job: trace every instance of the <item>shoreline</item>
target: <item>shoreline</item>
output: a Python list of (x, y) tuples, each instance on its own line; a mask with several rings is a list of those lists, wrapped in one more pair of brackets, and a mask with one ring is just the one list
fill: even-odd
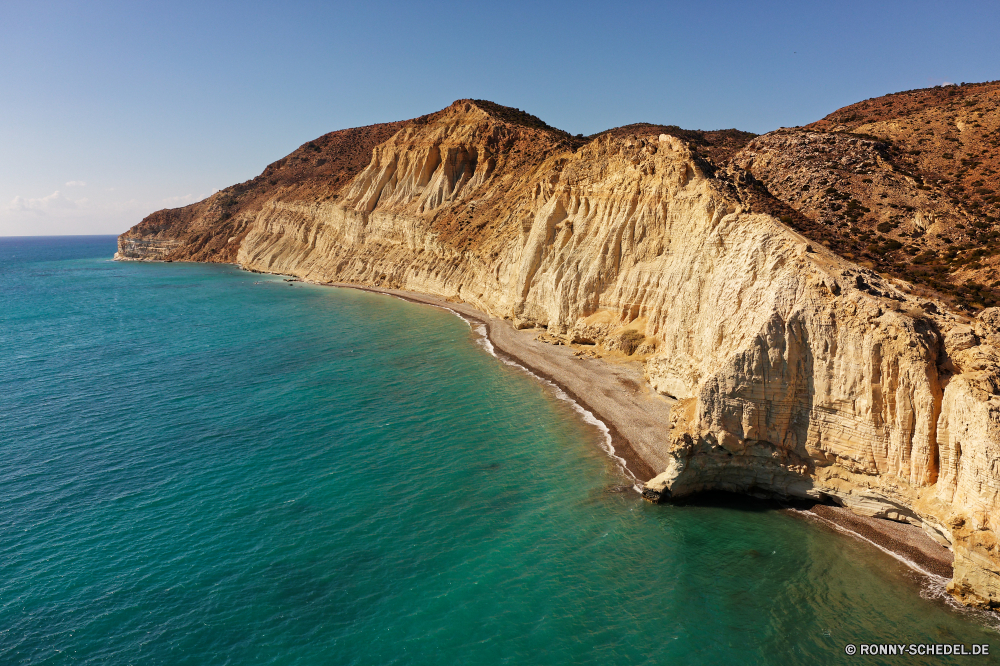
[(544, 382), (548, 383), (566, 395), (571, 403), (575, 403), (605, 429), (611, 448), (610, 455), (622, 460), (621, 465), (626, 475), (639, 484), (643, 483), (654, 477), (656, 472), (639, 454), (615, 424), (569, 386), (551, 373), (526, 358), (527, 354), (518, 354), (509, 340), (501, 341), (496, 334), (496, 324), (498, 320), (466, 304), (454, 303), (438, 297), (410, 292), (383, 289), (340, 283), (320, 283), (324, 286), (353, 289), (395, 297), (405, 301), (437, 307), (451, 311), (463, 319), (484, 326), (485, 338), (493, 349), (492, 354), (500, 360), (520, 368)]
[[(621, 381), (621, 367), (595, 359), (579, 359), (569, 361), (573, 370), (584, 370), (575, 376), (560, 375), (559, 370), (567, 370), (566, 363), (545, 363), (541, 356), (559, 357), (566, 348), (535, 341), (536, 330), (519, 331), (504, 320), (496, 319), (464, 303), (455, 303), (439, 297), (411, 292), (343, 283), (317, 283), (326, 286), (352, 289), (395, 297), (410, 302), (447, 309), (466, 321), (484, 326), (486, 339), (493, 348), (493, 355), (503, 362), (517, 366), (560, 391), (606, 427), (611, 447), (610, 456), (624, 461), (621, 466), (639, 485), (656, 475), (655, 468), (643, 458), (628, 436), (629, 426), (617, 427), (622, 419), (634, 415), (635, 408), (645, 406), (641, 401), (626, 401), (625, 409), (615, 410), (624, 395), (600, 391), (600, 397), (608, 399), (588, 400), (580, 396), (580, 379), (590, 383), (596, 389), (595, 381)], [(953, 576), (953, 552), (932, 539), (919, 526), (857, 515), (845, 507), (816, 504), (808, 508), (784, 510), (803, 519), (817, 522), (887, 553), (932, 584), (943, 587)], [(669, 415), (669, 405), (659, 416)]]
[(798, 513), (809, 519), (816, 520), (863, 541), (891, 555), (922, 575), (946, 583), (952, 578), (954, 555), (952, 551), (933, 540), (919, 526), (858, 515), (845, 507), (817, 504)]

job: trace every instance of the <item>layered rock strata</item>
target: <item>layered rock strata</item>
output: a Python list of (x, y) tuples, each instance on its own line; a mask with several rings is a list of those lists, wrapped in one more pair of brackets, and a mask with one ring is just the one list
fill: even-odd
[(119, 239), (119, 258), (184, 258), (194, 244), (225, 249), (198, 259), (234, 260), (249, 270), (285, 273), (316, 282), (344, 282), (421, 292), (463, 302), (521, 328), (543, 328), (546, 339), (600, 349), (621, 359), (641, 355), (645, 378), (655, 390), (676, 400), (655, 450), (643, 456), (658, 474), (646, 484), (646, 496), (658, 500), (711, 489), (832, 501), (866, 515), (916, 523), (955, 551), (954, 593), (968, 603), (1000, 606), (1000, 555), (996, 541), (1000, 480), (1000, 316), (991, 308), (974, 318), (914, 291), (911, 285), (860, 266), (797, 232), (760, 204), (770, 193), (725, 172), (692, 143), (667, 134), (607, 134), (588, 141), (575, 139), (517, 111), (463, 99), (442, 112), (404, 123), (372, 148), (354, 174), (324, 186), (320, 177), (306, 191), (251, 183), (254, 194), (230, 206), (225, 220), (211, 219), (212, 201), (187, 211), (174, 226), (163, 212), (153, 234), (139, 226)]

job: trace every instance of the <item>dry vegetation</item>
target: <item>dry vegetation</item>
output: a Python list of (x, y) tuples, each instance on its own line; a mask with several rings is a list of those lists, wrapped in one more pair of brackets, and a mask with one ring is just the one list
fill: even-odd
[(713, 167), (721, 166), (757, 135), (752, 133), (734, 129), (703, 131), (705, 130), (686, 130), (674, 125), (662, 125), (646, 123), (636, 123), (603, 131), (587, 138), (591, 140), (607, 136), (615, 137), (640, 136), (666, 134), (683, 140), (700, 156), (710, 161)]
[(734, 179), (755, 181), (794, 212), (770, 211), (801, 232), (846, 257), (941, 294), (959, 309), (974, 310), (1000, 302), (1000, 201), (997, 173), (1000, 163), (1000, 83), (940, 87), (894, 94), (845, 107), (806, 127), (780, 130), (757, 138), (731, 159), (729, 172)]

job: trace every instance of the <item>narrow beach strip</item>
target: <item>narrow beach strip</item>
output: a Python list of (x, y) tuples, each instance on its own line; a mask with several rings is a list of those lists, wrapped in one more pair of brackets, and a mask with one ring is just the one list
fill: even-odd
[[(391, 296), (407, 301), (445, 309), (465, 320), (481, 337), (483, 349), (503, 362), (519, 368), (555, 389), (557, 397), (568, 400), (587, 422), (605, 432), (608, 443), (606, 451), (638, 487), (656, 474), (655, 469), (664, 466), (653, 448), (662, 443), (664, 424), (668, 423), (671, 400), (652, 393), (635, 364), (614, 364), (598, 359), (575, 357), (569, 347), (552, 345), (535, 340), (538, 331), (515, 329), (509, 321), (492, 317), (468, 305), (425, 294), (340, 283), (322, 283), (326, 286), (348, 288)], [(953, 553), (915, 526), (856, 515), (847, 508), (817, 504), (808, 509), (790, 511), (801, 516), (830, 526), (840, 533), (859, 539), (899, 560), (926, 580), (933, 595), (953, 601), (944, 589), (952, 574)], [(640, 452), (650, 455), (651, 464)]]
[(641, 395), (642, 373), (639, 367), (613, 366), (596, 359), (574, 357), (571, 349), (535, 341), (537, 331), (515, 330), (510, 323), (490, 316), (466, 304), (452, 302), (438, 297), (411, 292), (374, 288), (342, 283), (324, 283), (330, 286), (355, 289), (392, 296), (403, 300), (437, 307), (451, 311), (467, 321), (475, 329), (481, 327), (485, 350), (504, 363), (521, 369), (554, 389), (557, 397), (570, 403), (586, 422), (602, 431), (606, 438), (605, 450), (618, 464), (624, 473), (637, 487), (655, 475), (654, 469), (639, 453), (629, 437), (621, 431), (630, 429), (627, 419), (632, 418), (631, 430), (637, 425), (645, 428), (648, 435), (654, 433), (657, 426), (655, 416), (668, 417), (672, 400), (653, 395)]

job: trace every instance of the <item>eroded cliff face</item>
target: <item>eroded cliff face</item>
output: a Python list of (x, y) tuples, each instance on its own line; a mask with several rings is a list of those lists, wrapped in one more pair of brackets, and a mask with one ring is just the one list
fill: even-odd
[(389, 138), (405, 125), (404, 121), (331, 132), (300, 147), (289, 155), (267, 166), (263, 173), (249, 181), (228, 187), (199, 202), (177, 209), (166, 209), (155, 212), (119, 237), (116, 260), (134, 260), (198, 261), (233, 263), (250, 224), (264, 205), (273, 201), (321, 201), (334, 195), (369, 163), (372, 148)]
[[(842, 258), (761, 210), (745, 181), (713, 177), (714, 166), (689, 144), (671, 135), (607, 135), (585, 142), (483, 104), (463, 99), (442, 112), (406, 123), (372, 150), (366, 165), (347, 181), (300, 196), (283, 190), (260, 196), (231, 215), (237, 225), (235, 260), (247, 269), (291, 274), (318, 282), (344, 282), (412, 290), (460, 300), (521, 327), (545, 327), (547, 338), (641, 353), (647, 379), (656, 390), (677, 400), (657, 450), (638, 451), (660, 474), (646, 484), (652, 497), (675, 497), (707, 489), (834, 500), (864, 514), (917, 523), (956, 550), (954, 592), (969, 603), (1000, 605), (1000, 560), (996, 540), (1000, 477), (1000, 315), (987, 309), (976, 320), (915, 294), (912, 288)], [(167, 228), (147, 237), (140, 231), (123, 236), (120, 253), (133, 257), (138, 243), (189, 242)]]

